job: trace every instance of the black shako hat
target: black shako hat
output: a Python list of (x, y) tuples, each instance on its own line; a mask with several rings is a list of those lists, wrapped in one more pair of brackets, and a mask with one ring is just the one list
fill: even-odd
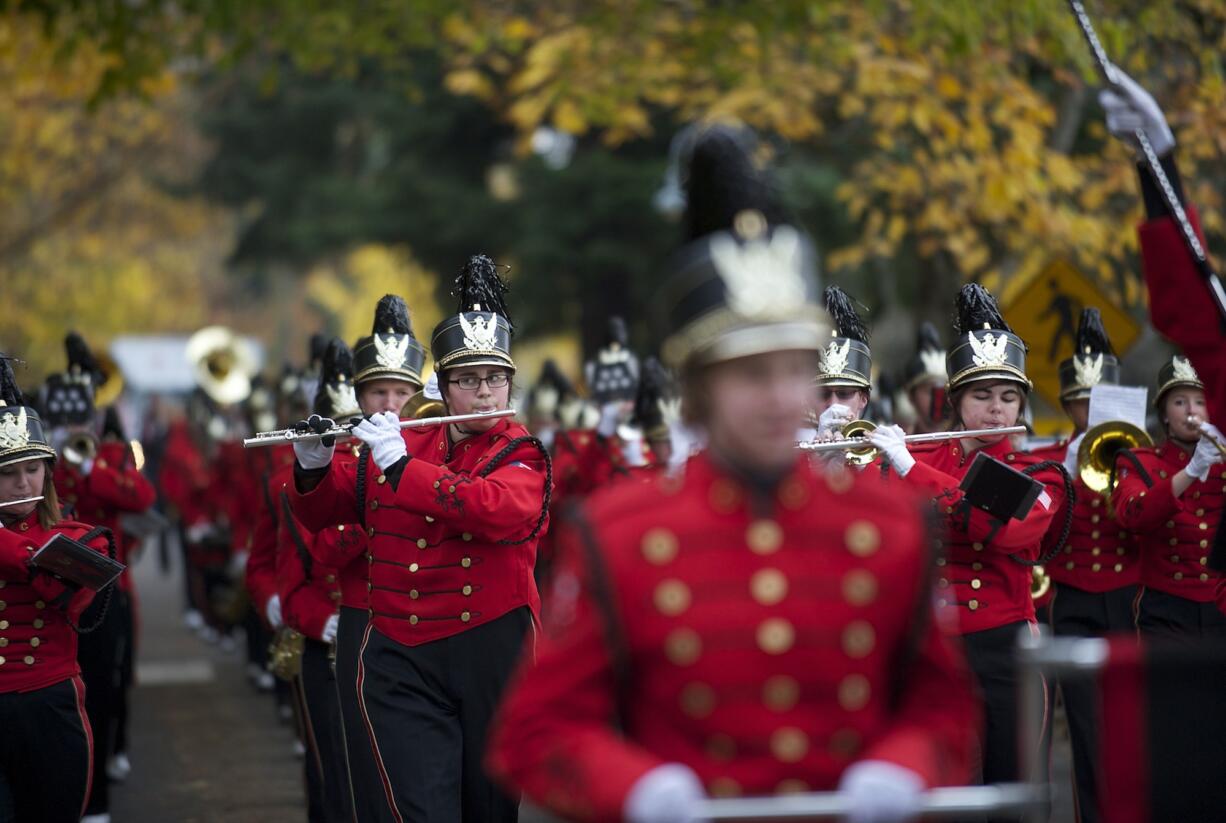
[(819, 370), (815, 382), (818, 386), (833, 387), (844, 387), (871, 390), (871, 353), (868, 343), (868, 334), (849, 296), (837, 286), (830, 286), (824, 291), (825, 306), (833, 322), (830, 340), (819, 353)]
[(488, 365), (502, 366), (514, 372), (516, 368), (509, 351), (514, 328), (503, 298), (508, 288), (499, 275), (497, 265), (487, 255), (475, 255), (469, 259), (456, 279), (452, 295), (458, 299), (457, 313), (439, 323), (432, 336), (431, 349), (437, 371), (465, 366)]
[(1077, 343), (1074, 355), (1059, 364), (1060, 396), (1061, 401), (1088, 399), (1092, 388), (1096, 385), (1118, 385), (1121, 377), (1120, 361), (1114, 352), (1102, 322), (1099, 308), (1085, 308), (1081, 315), (1077, 332)]
[(26, 404), (25, 399), (17, 385), (11, 365), (11, 357), (0, 353), (0, 467), (35, 459), (56, 459), (56, 452), (50, 445), (40, 417), (34, 408)]
[(688, 166), (686, 228), (688, 242), (673, 257), (670, 275), (656, 297), (664, 362), (679, 369), (775, 351), (800, 349), (818, 352), (823, 346), (824, 313), (819, 303), (815, 250), (807, 234), (785, 222), (775, 191), (751, 159), (752, 137), (748, 132), (713, 125), (695, 140)]
[(413, 333), (406, 304), (400, 296), (389, 294), (380, 299), (376, 307), (371, 334), (358, 340), (353, 352), (354, 384), (359, 385), (375, 379), (401, 380), (412, 384), (419, 390), (423, 384), (421, 373), (425, 360), (425, 350)]
[(979, 284), (971, 283), (963, 286), (957, 295), (955, 329), (957, 340), (947, 356), (946, 367), (951, 392), (971, 383), (989, 380), (1008, 380), (1019, 383), (1026, 392), (1032, 385), (1025, 372), (1026, 345), (1012, 330), (1003, 317), (993, 296)]

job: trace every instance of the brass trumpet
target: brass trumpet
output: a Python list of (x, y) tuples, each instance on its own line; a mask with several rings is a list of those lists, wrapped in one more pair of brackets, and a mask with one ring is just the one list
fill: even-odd
[(1207, 428), (1208, 424), (1197, 415), (1189, 415), (1188, 422), (1195, 426), (1201, 431), (1203, 436), (1215, 445), (1221, 454), (1226, 458), (1226, 443), (1214, 436)]
[(88, 431), (72, 432), (61, 448), (61, 455), (65, 462), (74, 467), (79, 468), (87, 461), (95, 459), (97, 455), (99, 442), (97, 437)]
[(1112, 490), (1110, 481), (1117, 456), (1123, 449), (1132, 449), (1152, 446), (1152, 440), (1145, 431), (1132, 424), (1122, 421), (1107, 421), (1090, 428), (1084, 435), (1078, 450), (1078, 474), (1083, 483), (1091, 490), (1103, 495), (1110, 495)]
[(1033, 600), (1038, 600), (1045, 596), (1051, 589), (1052, 581), (1042, 565), (1031, 566), (1031, 579), (1030, 592)]
[[(870, 464), (877, 456), (878, 450), (868, 439), (868, 434), (877, 428), (876, 424), (866, 420), (855, 420), (842, 426), (840, 439), (828, 441), (797, 443), (797, 448), (809, 452), (822, 453), (830, 451), (847, 451), (847, 464), (861, 466)], [(1026, 426), (1019, 426), (990, 429), (964, 430), (908, 435), (903, 438), (907, 444), (934, 442), (965, 438), (1026, 434)]]

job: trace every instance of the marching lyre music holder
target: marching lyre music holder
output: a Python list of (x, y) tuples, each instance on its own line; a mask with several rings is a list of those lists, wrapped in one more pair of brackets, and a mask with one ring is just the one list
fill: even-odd
[[(1226, 322), (1226, 292), (1207, 255), (1170, 180), (1162, 167), (1161, 162), (1143, 129), (1136, 129), (1132, 135), (1142, 152), (1146, 166), (1162, 195), (1165, 205), (1179, 229), (1179, 233), (1194, 263), (1205, 279), (1222, 318)], [(1117, 69), (1107, 56), (1081, 0), (1068, 0), (1070, 7), (1090, 50), (1099, 74), (1104, 84), (1114, 91), (1122, 88)]]

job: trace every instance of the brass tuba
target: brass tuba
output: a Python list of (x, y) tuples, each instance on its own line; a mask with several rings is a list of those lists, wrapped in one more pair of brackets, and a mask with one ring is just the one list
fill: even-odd
[(221, 405), (229, 405), (241, 402), (249, 396), (252, 390), (251, 379), (258, 371), (255, 359), (246, 343), (229, 329), (221, 326), (209, 326), (198, 331), (188, 340), (186, 354), (188, 360), (194, 368), (198, 385), (213, 401)]
[(95, 407), (104, 408), (114, 403), (124, 391), (124, 379), (121, 371), (116, 361), (106, 352), (100, 352), (94, 355), (103, 378), (95, 390)]
[(1080, 480), (1091, 490), (1105, 496), (1111, 493), (1111, 479), (1116, 458), (1121, 450), (1147, 447), (1152, 445), (1152, 440), (1145, 431), (1132, 424), (1122, 421), (1107, 421), (1090, 428), (1084, 435), (1078, 451), (1078, 463)]
[(405, 419), (418, 419), (440, 417), (446, 414), (445, 405), (441, 399), (432, 398), (426, 395), (424, 389), (411, 396), (400, 411), (400, 418)]

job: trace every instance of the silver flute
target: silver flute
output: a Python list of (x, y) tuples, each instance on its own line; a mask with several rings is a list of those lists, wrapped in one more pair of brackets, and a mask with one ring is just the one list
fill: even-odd
[[(321, 432), (311, 430), (300, 431), (293, 428), (259, 433), (243, 441), (244, 448), (251, 448), (322, 439), (328, 437), (343, 439), (352, 437), (352, 430), (358, 423), (346, 423), (338, 424), (334, 422), (329, 428)], [(398, 423), (400, 429), (413, 429), (431, 426), (512, 417), (517, 413), (513, 408), (488, 412), (402, 420)]]
[[(958, 431), (936, 432), (921, 434), (906, 435), (903, 440), (909, 444), (946, 441), (953, 439), (1023, 434), (1027, 432), (1025, 425), (1008, 427)], [(842, 451), (873, 446), (868, 437), (855, 436), (828, 441), (806, 441), (797, 443), (797, 449), (813, 452)]]
[(0, 508), (12, 507), (35, 502), (41, 501), (45, 498), (41, 495), (5, 502), (0, 502)]

